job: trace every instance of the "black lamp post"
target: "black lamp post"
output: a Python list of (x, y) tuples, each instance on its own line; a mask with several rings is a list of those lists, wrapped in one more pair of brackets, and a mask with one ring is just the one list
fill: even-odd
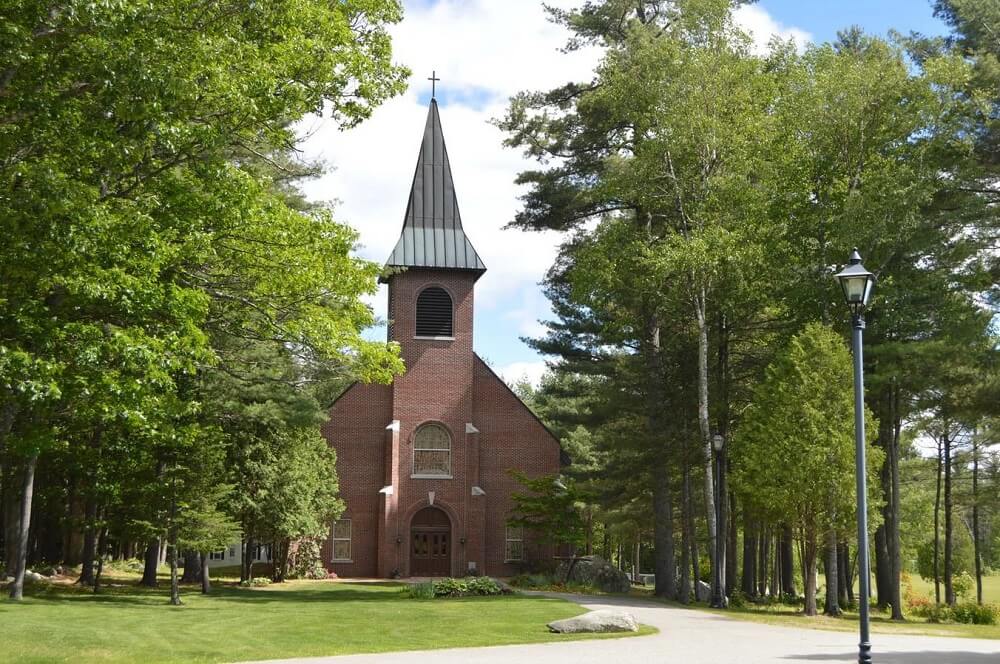
[(716, 471), (715, 495), (716, 523), (715, 570), (711, 606), (715, 608), (726, 608), (724, 571), (726, 551), (726, 512), (724, 502), (726, 496), (725, 477), (726, 470), (725, 457), (725, 437), (717, 432), (713, 437), (713, 447), (715, 451)]
[(858, 660), (860, 664), (870, 664), (872, 660), (869, 627), (869, 544), (868, 539), (864, 406), (863, 361), (863, 332), (865, 325), (863, 315), (870, 298), (875, 281), (875, 275), (865, 269), (861, 263), (861, 256), (855, 247), (851, 254), (848, 265), (836, 275), (844, 292), (846, 302), (852, 313), (852, 338), (854, 370), (856, 462), (856, 478), (858, 513), (859, 579), (860, 637)]

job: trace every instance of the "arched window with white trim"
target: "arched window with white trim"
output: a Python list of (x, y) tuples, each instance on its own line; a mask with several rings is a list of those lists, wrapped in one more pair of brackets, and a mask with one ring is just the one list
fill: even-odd
[(414, 439), (413, 462), (413, 475), (419, 477), (451, 477), (451, 438), (447, 429), (440, 424), (430, 423), (422, 426), (417, 430)]

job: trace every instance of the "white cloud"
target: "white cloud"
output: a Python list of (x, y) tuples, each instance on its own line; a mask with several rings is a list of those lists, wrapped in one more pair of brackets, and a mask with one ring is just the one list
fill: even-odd
[(750, 34), (753, 40), (753, 51), (759, 54), (766, 53), (769, 41), (776, 36), (784, 41), (793, 39), (798, 49), (803, 49), (807, 43), (813, 40), (811, 34), (798, 28), (781, 24), (768, 14), (766, 10), (758, 5), (743, 5), (735, 10), (734, 15), (735, 22), (745, 31)]
[(545, 361), (535, 361), (533, 362), (514, 362), (501, 367), (497, 372), (504, 380), (507, 384), (512, 386), (520, 380), (525, 378), (536, 388), (539, 386), (541, 379), (547, 369)]

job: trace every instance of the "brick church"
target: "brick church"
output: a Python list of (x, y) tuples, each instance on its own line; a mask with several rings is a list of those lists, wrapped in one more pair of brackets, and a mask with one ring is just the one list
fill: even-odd
[(534, 476), (559, 473), (561, 454), (558, 440), (473, 350), (474, 287), (486, 269), (463, 227), (436, 100), (431, 100), (400, 237), (388, 261), (388, 338), (399, 343), (407, 371), (390, 385), (354, 384), (332, 404), (323, 434), (337, 453), (337, 470), (346, 511), (334, 525), (322, 553), (329, 569), (343, 577), (514, 575), (527, 560), (551, 557), (552, 549), (531, 540), (531, 534), (506, 525), (513, 506), (510, 494), (523, 489), (507, 472), (513, 468)]

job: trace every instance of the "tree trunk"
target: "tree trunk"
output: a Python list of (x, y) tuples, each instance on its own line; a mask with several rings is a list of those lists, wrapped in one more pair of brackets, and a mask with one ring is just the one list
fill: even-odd
[(953, 585), (953, 528), (952, 463), (951, 453), (952, 449), (950, 434), (945, 426), (944, 442), (944, 509), (945, 531), (944, 554), (944, 582), (945, 600), (948, 605), (955, 606), (956, 600)]
[(852, 603), (852, 599), (849, 595), (848, 590), (851, 580), (848, 567), (849, 567), (848, 555), (846, 541), (838, 542), (837, 549), (838, 594), (838, 600), (841, 607), (846, 608)]
[(14, 600), (21, 600), (23, 596), (23, 590), (27, 561), (28, 547), (35, 474), (38, 458), (38, 452), (33, 452), (26, 461), (24, 472), (23, 487), (20, 502), (21, 512), (19, 518), (19, 525), (16, 543), (16, 555), (14, 571), (14, 579), (10, 591), (10, 598)]
[(252, 581), (253, 577), (253, 568), (255, 541), (252, 535), (247, 535), (244, 544), (244, 553), (242, 563), (241, 582), (248, 581)]
[[(676, 570), (673, 537), (673, 511), (672, 498), (666, 464), (655, 470), (653, 479), (654, 519), (655, 594), (660, 597), (674, 599), (677, 595), (675, 580)], [(607, 528), (605, 528), (605, 537), (607, 542)]]
[[(690, 498), (690, 473), (686, 457), (683, 461), (682, 480), (683, 484), (682, 493), (682, 529), (680, 586), (678, 598), (681, 603), (686, 604), (690, 603), (691, 582), (690, 575), (691, 555), (690, 557), (692, 535), (690, 527), (690, 515), (691, 511)], [(687, 447), (685, 443), (685, 452)]]
[(711, 578), (715, 579), (716, 564), (717, 530), (713, 472), (713, 437), (709, 420), (708, 357), (709, 345), (708, 334), (706, 294), (705, 288), (701, 287), (694, 301), (698, 330), (698, 415), (702, 454), (702, 460), (704, 464), (704, 494)]
[(978, 480), (979, 470), (979, 456), (978, 443), (974, 433), (972, 450), (973, 464), (972, 486), (973, 490), (973, 508), (972, 515), (973, 525), (972, 529), (975, 567), (976, 589), (977, 604), (982, 604), (982, 556), (980, 542), (979, 496)]
[(107, 539), (108, 531), (107, 527), (102, 527), (98, 542), (96, 571), (94, 579), (93, 590), (95, 594), (99, 593), (104, 564), (104, 560), (107, 548)]
[(831, 616), (840, 616), (842, 612), (839, 603), (838, 589), (839, 585), (838, 558), (838, 549), (837, 534), (835, 529), (831, 528), (826, 532), (825, 561), (825, 571), (826, 591), (824, 613)]
[(202, 594), (209, 594), (211, 589), (209, 559), (210, 551), (201, 551), (199, 557), (201, 570), (200, 577)]
[(637, 535), (634, 546), (633, 567), (633, 573), (632, 575), (634, 584), (639, 582), (641, 547), (641, 538)]
[[(98, 537), (97, 519), (98, 507), (96, 498), (92, 495), (88, 495), (86, 502), (85, 515), (86, 522), (82, 555), (81, 575), (78, 580), (79, 585), (92, 587), (95, 583), (94, 565), (98, 547)], [(91, 494), (95, 488), (91, 487)]]
[(741, 589), (744, 595), (748, 598), (752, 598), (756, 596), (756, 563), (757, 555), (756, 546), (757, 542), (756, 527), (744, 510), (743, 529), (743, 568), (741, 582)]
[(903, 621), (901, 580), (902, 574), (902, 559), (900, 525), (900, 514), (901, 508), (899, 462), (900, 455), (899, 444), (902, 417), (899, 407), (899, 389), (894, 378), (890, 390), (890, 410), (892, 425), (888, 458), (890, 462), (890, 490), (888, 504), (887, 540), (890, 566), (890, 600), (892, 607), (891, 620)]
[(169, 603), (174, 606), (180, 606), (182, 603), (180, 599), (179, 592), (178, 563), (178, 556), (175, 531), (171, 533), (168, 539), (167, 547), (170, 566), (170, 599)]
[(934, 511), (934, 547), (933, 564), (935, 591), (935, 598), (936, 604), (941, 605), (940, 578), (940, 571), (939, 567), (940, 557), (940, 517), (941, 487), (943, 448), (941, 440), (938, 440), (938, 447), (935, 500)]
[(141, 579), (139, 585), (155, 588), (157, 585), (157, 570), (159, 559), (159, 539), (156, 537), (151, 537), (147, 546), (144, 561), (144, 571)]
[(725, 595), (730, 598), (736, 589), (738, 554), (737, 556), (738, 536), (738, 530), (735, 515), (735, 495), (729, 493), (729, 500), (728, 537), (727, 555), (725, 561)]
[(873, 546), (875, 557), (875, 586), (877, 606), (882, 609), (887, 608), (889, 603), (889, 578), (890, 572), (886, 528), (884, 523), (879, 525), (874, 534)]
[[(646, 420), (654, 446), (659, 447), (657, 458), (663, 459), (662, 465), (654, 470), (653, 487), (655, 582), (655, 595), (672, 599), (677, 597), (675, 578), (675, 556), (673, 538), (673, 508), (668, 465), (666, 460), (671, 457), (664, 420), (664, 404), (665, 400), (659, 322), (653, 305), (646, 303), (644, 307), (644, 335), (642, 351), (646, 368), (645, 378), (646, 396)], [(605, 538), (607, 538), (607, 524), (605, 524)], [(643, 221), (649, 224), (648, 215)]]
[(769, 537), (769, 528), (765, 526), (760, 528), (758, 532), (759, 536), (758, 552), (759, 556), (758, 563), (756, 568), (757, 578), (757, 595), (761, 597), (765, 596), (767, 592), (767, 576), (769, 547), (768, 543)]
[(199, 561), (199, 552), (192, 550), (186, 550), (183, 555), (184, 563), (183, 572), (179, 582), (186, 583), (197, 583), (200, 579), (201, 567)]
[(805, 577), (804, 581), (805, 589), (805, 595), (804, 614), (808, 616), (813, 616), (817, 615), (816, 581), (817, 563), (817, 536), (814, 530), (806, 529), (804, 540), (804, 565)]
[(781, 541), (782, 555), (782, 587), (783, 593), (787, 596), (793, 597), (797, 596), (794, 580), (793, 534), (790, 526), (785, 523), (782, 527)]

